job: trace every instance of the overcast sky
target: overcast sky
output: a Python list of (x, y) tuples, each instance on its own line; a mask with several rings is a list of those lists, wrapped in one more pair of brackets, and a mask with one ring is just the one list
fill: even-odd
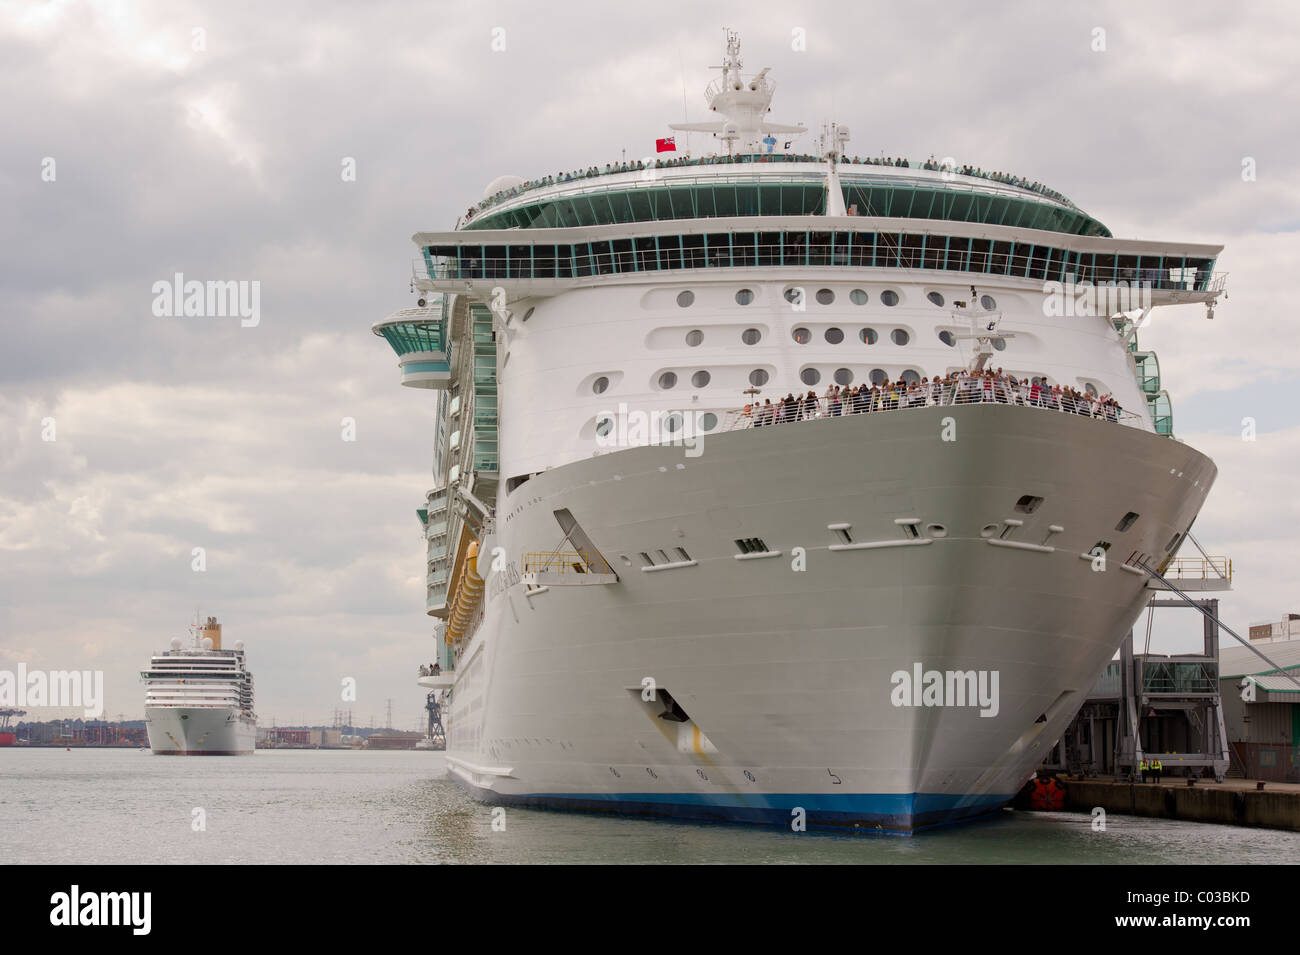
[[(1214, 457), (1222, 473), (1195, 530), (1208, 550), (1233, 557), (1237, 585), (1221, 605), (1228, 624), (1241, 627), (1300, 609), (1295, 576), (1300, 416), (1293, 288), (1300, 251), (1300, 88), (1296, 69), (1300, 8), (1293, 5), (961, 3), (328, 3), (0, 3), (0, 549), (0, 668), (103, 669), (109, 715), (143, 716), (138, 670), (201, 608), (247, 644), (264, 724), (330, 720), (344, 676), (358, 680), (357, 723), (380, 725), (390, 696), (399, 728), (413, 728), (424, 702), (413, 669), (432, 656), (417, 508), (430, 481), (433, 397), (399, 385), (395, 358), (369, 324), (409, 302), (410, 234), (449, 226), (498, 174), (539, 175), (650, 153), (669, 122), (704, 119), (703, 90), (720, 58), (721, 27), (740, 29), (746, 70), (773, 67), (776, 122), (847, 123), (853, 153), (944, 157), (1019, 173), (1061, 190), (1120, 237), (1222, 243), (1230, 293), (1211, 323), (1196, 305), (1157, 311), (1140, 344), (1157, 350), (1179, 437)], [(156, 318), (152, 285), (179, 272), (188, 279), (261, 282), (261, 324), (242, 328), (238, 318)], [(1156, 649), (1194, 649), (1201, 631), (1190, 611), (1163, 611)], [(193, 548), (206, 548), (206, 572), (191, 570)], [(356, 420), (356, 441), (342, 441), (342, 418)], [(1256, 419), (1256, 440), (1241, 439), (1245, 417)], [(792, 50), (794, 30), (804, 30), (806, 50)]]

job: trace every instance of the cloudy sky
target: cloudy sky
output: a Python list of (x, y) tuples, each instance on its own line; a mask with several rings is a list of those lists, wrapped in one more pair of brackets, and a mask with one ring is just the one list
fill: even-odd
[[(648, 153), (671, 121), (704, 119), (702, 95), (726, 25), (741, 30), (747, 69), (774, 68), (777, 122), (848, 123), (858, 153), (947, 157), (1048, 182), (1124, 237), (1224, 243), (1230, 293), (1210, 323), (1194, 305), (1157, 311), (1141, 343), (1158, 351), (1179, 437), (1213, 456), (1222, 474), (1196, 529), (1206, 549), (1233, 557), (1237, 586), (1222, 602), (1226, 622), (1241, 627), (1300, 609), (1293, 573), (1300, 502), (1300, 370), (1289, 282), (1300, 253), (1300, 94), (1294, 45), (1300, 14), (1295, 5), (959, 3), (448, 3), (14, 3), (0, 2), (0, 473), (0, 668), (103, 669), (109, 715), (142, 716), (137, 670), (201, 608), (248, 645), (264, 723), (330, 720), (344, 676), (358, 680), (357, 723), (381, 722), (390, 697), (398, 726), (413, 727), (424, 702), (413, 669), (431, 655), (417, 508), (431, 479), (432, 398), (398, 385), (395, 358), (368, 326), (404, 304), (416, 230), (447, 228), (497, 174), (539, 175)], [(188, 279), (261, 282), (261, 320), (155, 317), (153, 285), (180, 272)], [(1200, 643), (1192, 612), (1164, 611), (1156, 649), (1190, 649)], [(206, 571), (192, 570), (194, 547), (205, 548)], [(1255, 419), (1256, 440), (1242, 440), (1243, 418)], [(343, 441), (342, 419), (355, 420), (356, 441)]]

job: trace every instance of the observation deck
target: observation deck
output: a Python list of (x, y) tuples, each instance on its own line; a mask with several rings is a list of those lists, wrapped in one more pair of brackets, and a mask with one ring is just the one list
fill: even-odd
[(403, 386), (430, 389), (447, 389), (451, 381), (451, 345), (448, 339), (445, 319), (440, 305), (435, 307), (421, 307), (400, 309), (372, 326), (373, 333), (387, 341), (398, 356)]

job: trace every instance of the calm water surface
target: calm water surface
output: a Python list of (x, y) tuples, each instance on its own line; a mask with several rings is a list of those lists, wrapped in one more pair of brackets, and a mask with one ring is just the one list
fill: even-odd
[[(0, 749), (0, 860), (11, 863), (703, 863), (1237, 863), (1300, 862), (1300, 833), (1190, 824), (1111, 815), (1106, 833), (1093, 832), (1086, 815), (1009, 813), (993, 821), (905, 838), (808, 833), (620, 819), (509, 808), (504, 832), (492, 831), (491, 809), (473, 801), (445, 776), (443, 756), (427, 752), (260, 751), (252, 757), (162, 758), (140, 750)], [(194, 808), (206, 811), (206, 831), (192, 831)]]

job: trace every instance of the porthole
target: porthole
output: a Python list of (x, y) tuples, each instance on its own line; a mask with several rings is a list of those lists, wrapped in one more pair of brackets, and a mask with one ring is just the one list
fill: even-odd
[(853, 304), (861, 306), (866, 305), (869, 300), (868, 293), (862, 289), (853, 289), (850, 293), (850, 299)]
[(609, 385), (609, 379), (605, 376), (597, 377), (592, 384), (592, 389), (595, 394), (601, 394), (605, 392)]
[(751, 289), (744, 288), (737, 291), (734, 297), (738, 305), (745, 306), (753, 302), (755, 295)]
[(677, 380), (677, 374), (671, 371), (666, 371), (660, 375), (658, 381), (659, 387), (666, 390), (675, 387)]
[(927, 524), (926, 530), (929, 537), (936, 538), (943, 538), (947, 536), (948, 532), (944, 525), (936, 523)]
[(756, 345), (761, 339), (761, 333), (759, 329), (755, 328), (748, 328), (743, 331), (741, 337), (743, 343), (747, 345)]
[(821, 373), (815, 368), (804, 368), (800, 374), (800, 380), (806, 385), (813, 386), (818, 384), (821, 379)]
[(689, 331), (686, 336), (686, 344), (691, 347), (699, 346), (702, 342), (704, 336), (702, 331), (697, 329)]
[(685, 308), (691, 306), (695, 300), (695, 296), (693, 292), (689, 290), (683, 290), (676, 296), (676, 301), (679, 306)]
[(853, 370), (846, 368), (839, 368), (834, 373), (833, 377), (835, 382), (840, 385), (847, 385), (851, 384), (854, 378)]
[(826, 330), (824, 334), (825, 340), (831, 344), (838, 344), (842, 342), (844, 338), (844, 333), (839, 327), (831, 327)]
[(692, 376), (692, 385), (697, 388), (703, 388), (707, 386), (711, 379), (710, 373), (706, 370), (698, 370)]
[(864, 328), (859, 331), (859, 339), (865, 344), (875, 344), (878, 340), (878, 332), (873, 328)]
[(910, 335), (905, 329), (897, 328), (891, 331), (890, 336), (892, 342), (897, 345), (904, 346), (908, 344), (910, 340)]
[(525, 313), (522, 318), (522, 321), (525, 322), (529, 320), (532, 316), (535, 310), (535, 307), (529, 307)]
[(700, 419), (700, 423), (702, 431), (711, 431), (717, 426), (718, 420), (717, 415), (711, 412), (705, 412)]
[(766, 384), (769, 379), (769, 375), (767, 371), (763, 369), (755, 369), (749, 374), (748, 379), (751, 385), (756, 386), (761, 386)]
[(981, 538), (991, 538), (999, 531), (999, 524), (986, 524), (981, 528), (980, 532)]
[(682, 423), (682, 417), (680, 413), (674, 412), (664, 417), (664, 427), (669, 432), (676, 432), (681, 429)]
[(951, 331), (945, 329), (940, 331), (938, 334), (939, 340), (946, 345), (950, 347), (956, 347), (956, 339), (954, 335)]
[(613, 419), (606, 417), (598, 420), (595, 430), (597, 435), (602, 437), (607, 435), (613, 430)]
[(871, 371), (869, 376), (870, 380), (873, 385), (883, 385), (889, 383), (889, 376), (883, 369), (877, 368)]
[(986, 294), (981, 296), (980, 301), (982, 307), (987, 311), (992, 311), (996, 309), (996, 300), (990, 295)]
[(792, 337), (795, 342), (799, 344), (807, 344), (811, 338), (811, 334), (810, 330), (804, 327), (797, 327), (792, 332)]
[(783, 294), (786, 301), (796, 305), (802, 303), (804, 299), (802, 287), (790, 287), (785, 290)]
[(885, 306), (890, 307), (896, 306), (899, 302), (899, 297), (898, 293), (892, 290), (885, 290), (880, 295), (881, 301)]
[(820, 305), (829, 305), (833, 303), (835, 299), (835, 295), (833, 291), (824, 287), (816, 292), (816, 299)]
[(919, 383), (921, 375), (916, 370), (912, 369), (908, 369), (903, 371), (900, 377), (905, 382), (909, 384)]
[(1007, 345), (1006, 339), (1001, 337), (996, 337), (990, 340), (993, 348), (1000, 351), (1006, 349)]
[(927, 299), (937, 307), (943, 307), (945, 303), (944, 296), (936, 291), (932, 291), (927, 294)]

